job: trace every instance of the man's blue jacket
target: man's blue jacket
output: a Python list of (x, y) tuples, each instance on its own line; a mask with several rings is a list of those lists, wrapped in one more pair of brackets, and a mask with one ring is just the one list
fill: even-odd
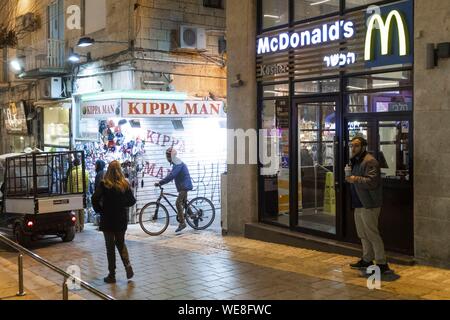
[(173, 180), (175, 180), (176, 187), (178, 191), (178, 192), (185, 191), (189, 191), (193, 190), (193, 187), (190, 175), (188, 168), (185, 163), (182, 162), (178, 164), (173, 164), (173, 167), (171, 173), (159, 183), (161, 186), (169, 183)]

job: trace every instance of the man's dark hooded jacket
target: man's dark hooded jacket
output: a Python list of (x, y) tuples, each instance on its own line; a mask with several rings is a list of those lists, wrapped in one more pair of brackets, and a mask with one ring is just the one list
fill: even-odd
[(352, 159), (352, 175), (357, 177), (356, 181), (353, 186), (354, 186), (356, 193), (363, 207), (367, 209), (380, 208), (382, 205), (382, 182), (379, 162), (368, 152), (363, 152), (361, 155), (357, 156)]

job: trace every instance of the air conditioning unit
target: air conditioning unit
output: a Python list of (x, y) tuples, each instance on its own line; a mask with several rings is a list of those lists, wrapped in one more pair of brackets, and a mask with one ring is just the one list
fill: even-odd
[(180, 49), (201, 50), (206, 50), (206, 30), (203, 28), (191, 26), (180, 26), (180, 37), (179, 41), (180, 45)]
[(48, 78), (42, 81), (41, 88), (41, 98), (48, 99), (54, 99), (63, 98), (62, 91), (63, 93), (62, 78), (58, 77), (51, 77), (53, 78)]
[(34, 13), (30, 12), (20, 17), (20, 25), (22, 30), (30, 32), (36, 31), (39, 27), (39, 22), (38, 18)]

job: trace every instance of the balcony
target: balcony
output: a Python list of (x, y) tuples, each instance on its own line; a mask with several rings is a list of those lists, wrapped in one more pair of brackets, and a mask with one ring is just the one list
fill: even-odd
[(47, 53), (35, 54), (27, 54), (25, 61), (25, 71), (18, 76), (23, 79), (38, 78), (67, 74), (70, 71), (67, 67), (65, 51), (65, 40), (49, 39), (47, 40), (46, 49)]

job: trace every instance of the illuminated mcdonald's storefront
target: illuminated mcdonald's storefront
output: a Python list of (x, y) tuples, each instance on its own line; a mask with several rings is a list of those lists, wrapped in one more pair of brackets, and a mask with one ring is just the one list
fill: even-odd
[(349, 187), (345, 184), (344, 168), (350, 157), (349, 143), (355, 136), (363, 136), (369, 143), (368, 149), (380, 162), (383, 185), (383, 202), (380, 227), (387, 250), (410, 256), (414, 256), (413, 145), (413, 66), (414, 0), (381, 1), (338, 0), (334, 1), (302, 0), (278, 1), (258, 0), (258, 32), (255, 41), (257, 55), (258, 129), (268, 129), (273, 136), (279, 156), (279, 166), (272, 170), (259, 166), (259, 221), (299, 232), (349, 243), (360, 243), (356, 233)]

